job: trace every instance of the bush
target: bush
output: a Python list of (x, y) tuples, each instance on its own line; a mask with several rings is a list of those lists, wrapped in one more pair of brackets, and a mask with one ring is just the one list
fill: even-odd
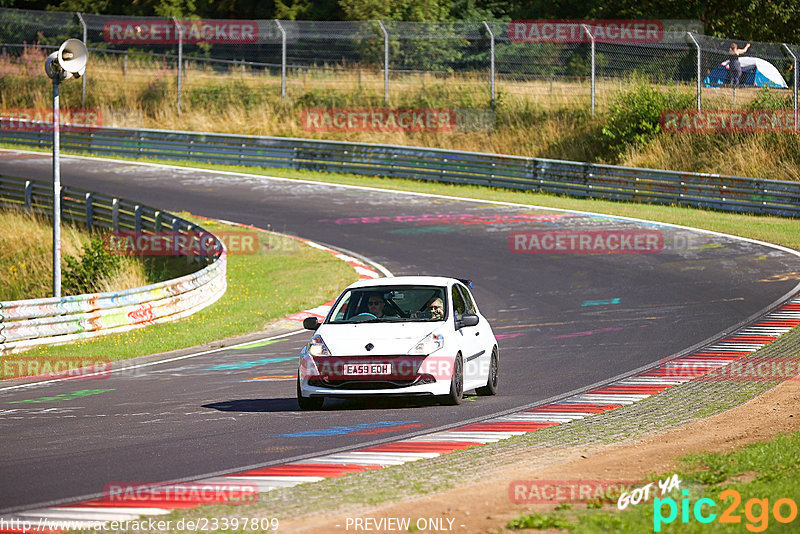
[(103, 239), (96, 237), (91, 239), (89, 243), (83, 246), (83, 252), (79, 260), (71, 256), (64, 256), (65, 265), (62, 275), (62, 286), (64, 295), (75, 295), (96, 292), (98, 289), (96, 285), (100, 280), (106, 278), (121, 266), (122, 257), (110, 254), (105, 248)]
[(746, 108), (753, 110), (784, 110), (793, 108), (793, 103), (791, 94), (783, 95), (777, 91), (773, 90), (768, 87), (763, 87), (747, 105)]
[(611, 104), (605, 126), (602, 129), (600, 141), (606, 158), (612, 162), (618, 162), (628, 150), (644, 147), (660, 132), (660, 117), (662, 112), (672, 109), (686, 109), (692, 107), (694, 96), (688, 93), (666, 93), (640, 82), (632, 90), (619, 94), (615, 102)]

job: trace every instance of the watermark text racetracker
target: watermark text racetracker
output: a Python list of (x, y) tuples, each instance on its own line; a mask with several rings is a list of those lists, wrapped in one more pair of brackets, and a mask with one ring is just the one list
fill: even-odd
[[(62, 378), (85, 379), (104, 379), (110, 376), (112, 363), (110, 359), (87, 356), (81, 357), (38, 357), (21, 355), (4, 357), (0, 359), (0, 379), (8, 379), (26, 377), (32, 377), (53, 379)], [(4, 335), (0, 333), (0, 341)]]
[(495, 116), (493, 111), (489, 109), (410, 108), (310, 108), (302, 111), (300, 118), (301, 126), (304, 131), (317, 132), (379, 132), (386, 133), (407, 132), (430, 132), (445, 133), (494, 130)]
[(150, 233), (130, 231), (116, 231), (104, 235), (104, 248), (108, 253), (122, 255), (177, 255), (200, 256), (213, 256), (224, 252), (230, 254), (257, 254), (260, 249), (259, 236), (258, 232), (239, 231), (231, 232), (215, 231), (213, 234), (209, 232), (160, 232)]
[[(310, 378), (326, 381), (359, 381), (385, 380), (418, 381), (424, 383), (449, 380), (454, 376), (454, 358), (450, 356), (439, 356), (434, 354), (426, 356), (421, 355), (354, 357), (328, 356), (305, 357), (300, 361), (301, 370)], [(480, 358), (476, 355), (475, 359), (467, 358), (463, 363), (463, 372), (465, 376), (483, 376), (489, 373), (491, 363), (488, 357)]]
[(103, 37), (106, 42), (117, 44), (177, 44), (181, 38), (184, 44), (209, 43), (250, 44), (258, 42), (259, 38), (259, 24), (253, 20), (180, 20), (177, 28), (171, 19), (143, 19), (139, 20), (125, 19), (108, 21), (103, 26)]
[[(52, 108), (13, 108), (0, 111), (0, 131), (26, 132), (53, 131), (54, 115)], [(100, 109), (62, 109), (59, 113), (59, 131), (64, 132), (81, 132), (101, 127), (103, 123), (103, 116)]]
[(665, 34), (670, 33), (692, 31), (696, 33), (704, 33), (701, 21), (691, 20), (620, 19), (610, 20), (551, 20), (543, 19), (541, 20), (515, 20), (508, 24), (508, 40), (517, 43), (589, 43), (593, 39), (597, 42), (638, 44), (659, 43), (665, 40)]
[(667, 110), (662, 112), (660, 116), (660, 128), (667, 133), (763, 133), (767, 132), (784, 133), (796, 132), (800, 123), (798, 116), (793, 110), (771, 110), (767, 109), (755, 110), (702, 110), (688, 109), (686, 110)]
[(193, 482), (173, 484), (168, 484), (152, 482), (110, 482), (104, 486), (104, 501), (120, 503), (159, 503), (224, 504), (249, 504), (258, 501), (258, 485), (245, 483), (213, 483)]
[(633, 489), (634, 482), (630, 481), (596, 480), (519, 480), (511, 482), (508, 489), (509, 499), (516, 504), (532, 504), (570, 502), (612, 499), (625, 492)]
[(512, 232), (509, 236), (509, 248), (513, 253), (522, 254), (546, 254), (550, 253), (563, 254), (654, 254), (662, 252), (664, 248), (664, 238), (661, 232), (653, 230), (533, 230), (529, 231)]

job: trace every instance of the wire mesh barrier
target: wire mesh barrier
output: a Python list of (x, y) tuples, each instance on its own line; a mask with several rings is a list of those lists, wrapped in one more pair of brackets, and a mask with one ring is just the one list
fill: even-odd
[[(152, 235), (158, 238), (179, 239), (182, 235), (188, 243), (202, 238), (211, 239), (213, 254), (187, 256), (199, 264), (196, 272), (175, 279), (127, 290), (60, 297), (0, 302), (0, 355), (20, 352), (39, 345), (58, 344), (119, 332), (184, 318), (216, 302), (226, 291), (226, 274), (227, 258), (221, 241), (195, 224), (174, 215), (126, 200), (71, 188), (63, 188), (61, 192), (62, 216), (65, 221), (118, 232), (130, 230), (137, 235)], [(0, 176), (0, 206), (29, 210), (46, 216), (52, 212), (53, 189), (41, 183)], [(200, 243), (190, 243), (189, 247), (199, 247)]]
[[(751, 80), (749, 68), (738, 85), (729, 75), (730, 45), (735, 41), (702, 35), (702, 25), (693, 21), (601, 21), (419, 22), (385, 21), (188, 20), (47, 12), (1, 8), (0, 13), (0, 43), (5, 64), (23, 65), (32, 48), (49, 49), (72, 37), (83, 38), (94, 58), (102, 58), (106, 67), (130, 76), (146, 77), (156, 91), (160, 84), (178, 85), (177, 99), (180, 103), (181, 84), (211, 77), (254, 76), (284, 96), (301, 96), (316, 88), (332, 86), (375, 90), (389, 106), (393, 92), (405, 87), (420, 90), (424, 100), (426, 87), (441, 80), (456, 80), (460, 87), (482, 87), (487, 98), (475, 106), (493, 104), (498, 92), (555, 104), (578, 100), (594, 110), (595, 105), (606, 105), (624, 85), (644, 80), (668, 89), (697, 91), (699, 105), (712, 109), (737, 105), (754, 98), (753, 88), (766, 85), (786, 93), (788, 107), (797, 106), (797, 45), (753, 42), (747, 55), (770, 64), (772, 69), (768, 79)], [(107, 73), (90, 70), (84, 83)], [(38, 65), (29, 74), (39, 75)]]
[[(800, 183), (700, 173), (646, 169), (451, 150), (275, 137), (262, 137), (143, 129), (97, 128), (62, 134), (62, 149), (73, 152), (100, 155), (187, 161), (372, 175), (508, 188), (584, 197), (688, 206), (721, 210), (795, 217), (800, 215)], [(0, 141), (42, 148), (47, 147), (52, 140), (46, 128), (36, 131), (31, 127), (24, 132), (0, 132)]]

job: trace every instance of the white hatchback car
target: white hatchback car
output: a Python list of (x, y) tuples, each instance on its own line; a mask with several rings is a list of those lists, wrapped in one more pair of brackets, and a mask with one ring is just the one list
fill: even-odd
[(322, 323), (314, 316), (304, 320), (304, 327), (316, 332), (301, 352), (297, 383), (297, 395), (301, 410), (320, 409), (326, 397), (351, 398), (365, 396), (435, 396), (448, 405), (460, 404), (464, 392), (475, 388), (477, 395), (493, 395), (497, 392), (499, 355), (497, 341), (488, 322), (480, 313), (468, 287), (469, 282), (446, 277), (405, 276), (355, 282), (343, 291)]

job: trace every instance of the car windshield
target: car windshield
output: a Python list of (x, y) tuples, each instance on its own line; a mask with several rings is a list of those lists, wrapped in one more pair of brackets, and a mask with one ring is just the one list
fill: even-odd
[(385, 286), (363, 287), (348, 289), (337, 302), (330, 316), (329, 324), (343, 324), (367, 322), (432, 322), (445, 320), (447, 313), (445, 288), (437, 286), (418, 286)]

